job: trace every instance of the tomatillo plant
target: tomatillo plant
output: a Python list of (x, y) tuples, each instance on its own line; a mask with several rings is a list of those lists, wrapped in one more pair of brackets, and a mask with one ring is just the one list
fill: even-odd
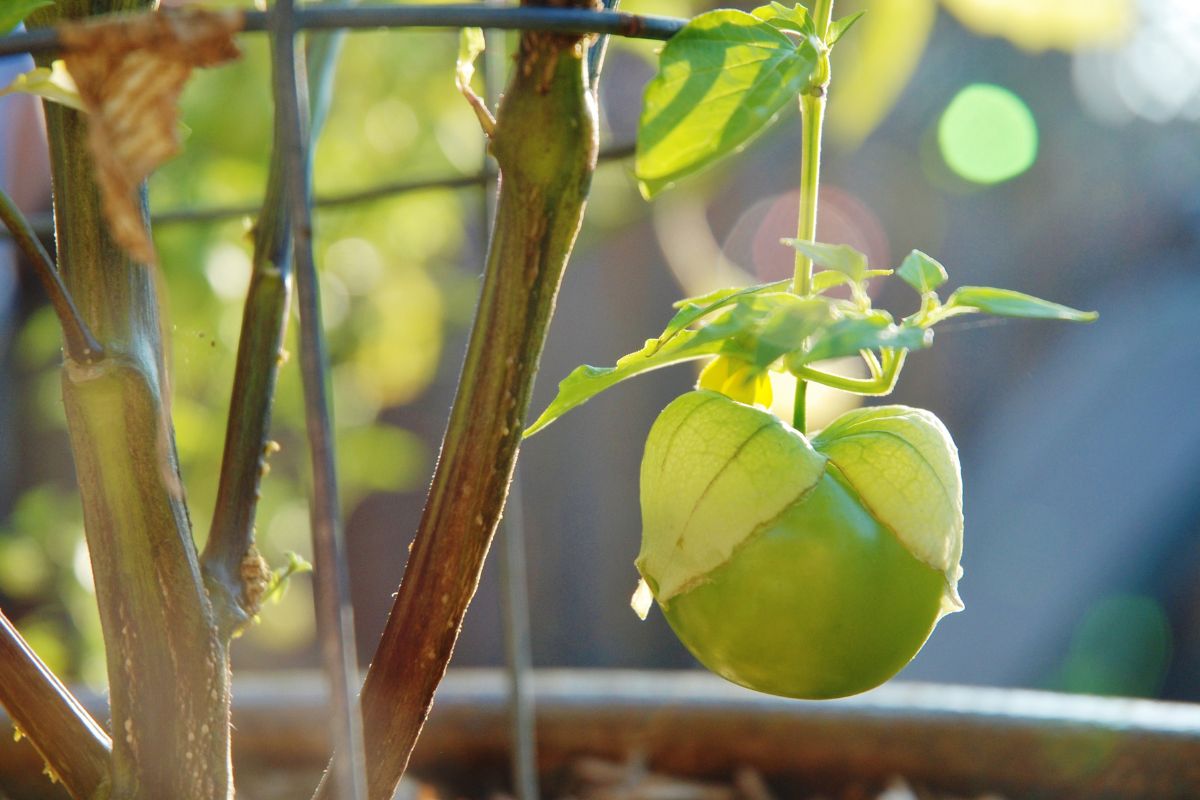
[[(942, 615), (962, 609), (957, 589), (963, 538), (962, 489), (957, 449), (944, 425), (929, 411), (895, 405), (855, 409), (810, 438), (805, 431), (805, 385), (809, 380), (859, 395), (887, 395), (895, 385), (909, 352), (931, 346), (934, 325), (956, 316), (973, 313), (1088, 322), (1097, 316), (1005, 289), (964, 286), (941, 298), (947, 271), (935, 259), (915, 249), (897, 269), (871, 269), (865, 256), (847, 245), (814, 242), (822, 123), (830, 77), (829, 52), (858, 17), (832, 20), (832, 0), (817, 0), (813, 13), (773, 3), (750, 12), (722, 9), (697, 16), (662, 49), (658, 74), (646, 88), (637, 149), (637, 175), (646, 198), (746, 145), (790, 102), (799, 97), (803, 128), (798, 236), (782, 242), (796, 251), (796, 276), (788, 281), (724, 290), (683, 300), (661, 334), (608, 369), (581, 365), (561, 382), (556, 398), (525, 433), (531, 435), (600, 392), (634, 375), (684, 361), (712, 358), (700, 375), (699, 389), (675, 399), (659, 416), (647, 437), (640, 478), (643, 538), (636, 564), (642, 578), (633, 605), (643, 617), (654, 599), (681, 640), (702, 663), (727, 679), (760, 691), (801, 698), (831, 698), (865, 691), (892, 677), (917, 653)], [(917, 292), (919, 307), (901, 320), (871, 305), (868, 282), (894, 274)], [(771, 414), (771, 371), (789, 374), (796, 380), (795, 412), (789, 420)], [(870, 377), (851, 378), (827, 372), (819, 362), (856, 354), (865, 361)]]

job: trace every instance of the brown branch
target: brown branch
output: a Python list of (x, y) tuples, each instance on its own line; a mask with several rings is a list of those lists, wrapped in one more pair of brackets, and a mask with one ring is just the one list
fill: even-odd
[(32, 650), (7, 618), (0, 611), (0, 702), (45, 761), (56, 777), (73, 797), (82, 800), (95, 797), (96, 791), (108, 778), (111, 744), (108, 735)]
[[(585, 45), (581, 37), (530, 32), (522, 37), (517, 64), (500, 108), (492, 148), (503, 178), (481, 300), (433, 483), (401, 585), (361, 696), (367, 746), (369, 796), (373, 800), (388, 800), (402, 774), (448, 662), (501, 513), (517, 453), (532, 384), (563, 271), (579, 227), (598, 149), (596, 113), (584, 66)], [(333, 797), (328, 782), (318, 789), (318, 797)]]

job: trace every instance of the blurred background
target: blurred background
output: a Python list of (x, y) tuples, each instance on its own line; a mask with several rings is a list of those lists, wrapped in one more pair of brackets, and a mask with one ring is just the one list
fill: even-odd
[[(869, 11), (835, 53), (818, 238), (858, 246), (877, 267), (894, 266), (915, 246), (939, 258), (957, 284), (1005, 286), (1102, 313), (1095, 326), (966, 319), (940, 328), (935, 349), (913, 355), (892, 401), (930, 408), (958, 441), (965, 482), (964, 612), (945, 619), (903, 678), (1200, 700), (1200, 241), (1200, 6), (1189, 0), (840, 0), (836, 14)], [(479, 181), (462, 188), (399, 192), (319, 210), (316, 243), (329, 334), (359, 651), (365, 666), (381, 630), (417, 523), (463, 357), (486, 246), (485, 199)], [(646, 204), (637, 192), (629, 160), (608, 160), (597, 172), (587, 218), (562, 289), (530, 412), (541, 411), (559, 379), (579, 363), (607, 365), (662, 329), (675, 299), (725, 285), (778, 279), (790, 273), (792, 256), (777, 240), (795, 233), (799, 116), (792, 109), (742, 155)], [(524, 444), (512, 517), (525, 538), (534, 666), (676, 668), (695, 664), (656, 612), (641, 623), (629, 608), (640, 529), (636, 480), (643, 439), (659, 410), (696, 380), (694, 368), (664, 370), (610, 391)], [(57, 326), (32, 279), (1, 249), (0, 280), (0, 604), (46, 661), (66, 679), (104, 686), (104, 663), (59, 392)], [(454, 32), (353, 33), (341, 62), (315, 168), (317, 196), (332, 197), (384, 184), (480, 174), (486, 159), (478, 124), (454, 87)], [(202, 541), (211, 515), (250, 254), (249, 217), (192, 220), (176, 215), (154, 228), (166, 281), (173, 349), (175, 424), (196, 534)], [(256, 205), (265, 183), (271, 112), (265, 39), (247, 34), (240, 63), (196, 75), (183, 97), (186, 150), (151, 179), (154, 213)], [(273, 431), (283, 450), (273, 458), (258, 518), (260, 545), (273, 565), (309, 550), (301, 390), (294, 359), (281, 373)], [(234, 648), (235, 669), (283, 669), (316, 665), (309, 577), (301, 575)], [(35, 218), (50, 208), (39, 116), (29, 97), (0, 97), (0, 146), (5, 185)], [(654, 71), (655, 43), (616, 41), (611, 46), (600, 95), (606, 146), (633, 142), (643, 87)], [(490, 666), (504, 659), (496, 547), (467, 620), (453, 663)], [(711, 7), (685, 0), (624, 0), (623, 11), (688, 16)], [(913, 310), (913, 296), (891, 286), (876, 302), (902, 315)], [(0, 61), (0, 86), (29, 64)]]

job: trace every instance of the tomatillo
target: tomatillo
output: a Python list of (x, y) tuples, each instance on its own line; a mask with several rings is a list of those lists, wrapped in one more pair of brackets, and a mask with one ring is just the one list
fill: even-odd
[(961, 478), (956, 448), (942, 423), (931, 412), (900, 406), (862, 408), (845, 413), (811, 441), (777, 417), (716, 392), (700, 390), (678, 397), (661, 414), (648, 435), (641, 473), (643, 539), (636, 565), (678, 637), (707, 668), (738, 684), (771, 694), (812, 699), (846, 696), (875, 687), (894, 675), (917, 653), (942, 615), (963, 608), (957, 594), (962, 540)]

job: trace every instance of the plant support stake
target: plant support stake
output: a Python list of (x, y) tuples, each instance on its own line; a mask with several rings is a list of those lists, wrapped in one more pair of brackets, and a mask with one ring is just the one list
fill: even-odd
[(342, 536), (342, 523), (337, 487), (334, 448), (326, 379), (328, 358), (323, 334), (318, 283), (312, 249), (310, 157), (307, 152), (308, 100), (303, 55), (296, 47), (293, 0), (279, 0), (274, 7), (273, 54), (276, 109), (284, 136), (283, 155), (288, 207), (291, 215), (293, 256), (296, 272), (300, 315), (301, 365), (313, 475), (312, 521), (317, 619), (322, 658), (330, 684), (334, 753), (333, 774), (339, 800), (363, 800), (366, 796), (361, 720), (354, 698), (358, 674)]

